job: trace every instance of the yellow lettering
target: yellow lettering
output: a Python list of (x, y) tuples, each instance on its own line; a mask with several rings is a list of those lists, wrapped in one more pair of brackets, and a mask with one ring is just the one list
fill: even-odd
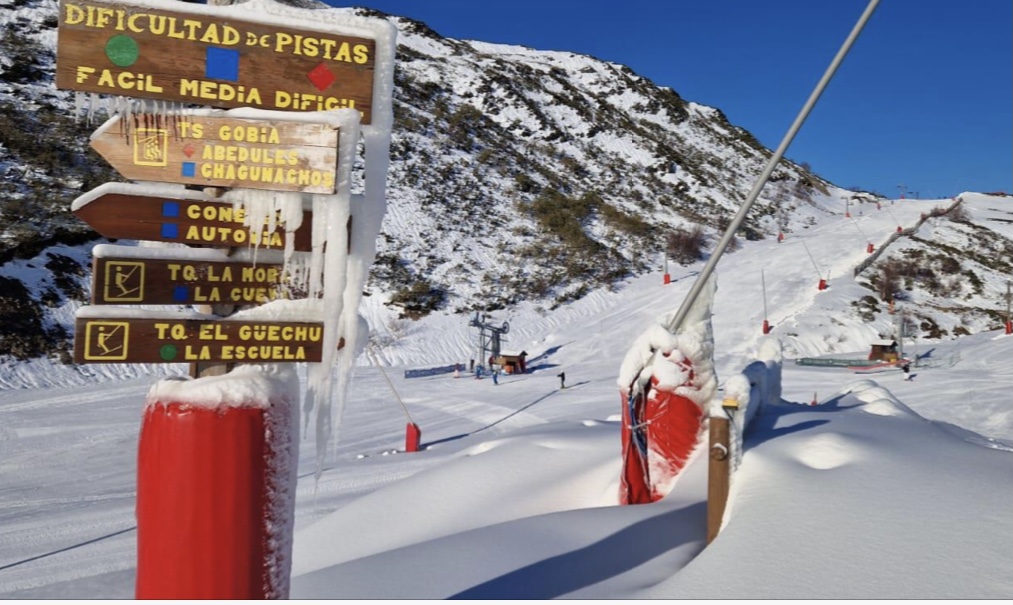
[(180, 95), (187, 96), (199, 96), (199, 86), (200, 82), (196, 80), (192, 80), (184, 78), (180, 80)]
[(74, 4), (68, 4), (65, 5), (66, 11), (64, 21), (65, 25), (77, 25), (83, 22), (85, 14), (82, 8)]
[(191, 361), (202, 360), (211, 360), (210, 347), (204, 345), (200, 346), (200, 351), (194, 352), (192, 345), (186, 345), (184, 352), (184, 358)]
[(211, 22), (208, 27), (204, 34), (200, 39), (202, 43), (218, 45), (220, 44), (218, 33), (217, 24)]
[(161, 340), (166, 338), (166, 333), (169, 328), (170, 324), (160, 323), (156, 323), (154, 326), (156, 330), (156, 335), (157, 339)]
[(290, 34), (279, 32), (276, 38), (276, 43), (274, 51), (280, 53), (284, 51), (284, 49), (292, 44), (293, 40), (292, 36)]
[(96, 27), (101, 28), (105, 28), (108, 24), (110, 20), (114, 15), (113, 10), (108, 8), (97, 8), (97, 14)]
[(353, 47), (353, 52), (354, 62), (358, 64), (364, 64), (368, 63), (369, 59), (368, 48), (366, 45), (358, 44)]
[(77, 66), (76, 73), (76, 82), (79, 84), (83, 82), (88, 79), (88, 77), (96, 71), (96, 69), (91, 67), (81, 66)]
[(145, 29), (135, 24), (139, 19), (143, 17), (147, 17), (147, 15), (141, 14), (132, 14), (127, 20), (127, 29), (135, 33), (143, 33)]
[(340, 45), (338, 52), (335, 57), (336, 60), (346, 62), (351, 62), (351, 57), (349, 45), (346, 41)]
[(239, 43), (240, 37), (239, 31), (233, 27), (225, 24), (222, 29), (222, 40), (221, 44), (227, 46), (233, 46)]

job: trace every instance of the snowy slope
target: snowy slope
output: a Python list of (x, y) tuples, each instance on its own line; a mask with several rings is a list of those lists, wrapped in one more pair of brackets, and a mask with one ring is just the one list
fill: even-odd
[[(869, 389), (869, 380), (841, 370), (786, 367), (784, 401), (805, 404), (818, 392), (822, 408), (788, 403), (762, 418), (750, 437), (740, 473), (736, 477), (728, 526), (712, 547), (703, 551), (703, 480), (695, 463), (666, 500), (650, 506), (615, 508), (619, 465), (618, 399), (613, 382), (625, 334), (597, 337), (576, 321), (556, 325), (561, 346), (528, 375), (492, 381), (444, 376), (405, 380), (394, 367), (388, 375), (423, 431), (424, 452), (403, 455), (404, 419), (377, 368), (359, 367), (334, 449), (319, 483), (313, 482), (313, 441), (304, 440), (297, 514), (295, 596), (436, 598), (454, 595), (541, 598), (555, 596), (615, 597), (752, 596), (760, 584), (768, 597), (1009, 597), (1013, 587), (1001, 569), (1011, 563), (1007, 547), (1013, 526), (1003, 499), (1010, 489), (1013, 419), (980, 409), (1006, 410), (1012, 384), (1013, 339), (986, 334), (940, 345), (932, 355), (961, 358), (955, 366), (920, 369), (913, 383), (904, 383), (898, 373), (875, 377), (883, 388)], [(0, 409), (4, 474), (0, 593), (8, 597), (130, 597), (133, 577), (135, 451), (141, 404), (149, 380), (82, 388), (8, 392)], [(638, 330), (640, 304), (664, 288), (646, 279), (630, 286), (628, 299), (610, 301), (613, 311), (629, 307), (626, 334)], [(555, 368), (564, 366), (572, 378), (568, 389), (559, 391)], [(834, 543), (833, 558), (799, 548), (820, 549)], [(964, 398), (968, 383), (978, 386), (973, 401)], [(944, 543), (949, 557), (935, 555)]]

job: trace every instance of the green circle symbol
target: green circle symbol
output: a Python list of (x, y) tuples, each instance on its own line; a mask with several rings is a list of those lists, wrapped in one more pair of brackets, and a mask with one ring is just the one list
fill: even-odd
[(139, 48), (137, 42), (132, 38), (126, 35), (115, 35), (108, 39), (105, 46), (105, 51), (106, 55), (113, 64), (119, 67), (128, 67), (134, 64), (139, 56)]
[(178, 351), (176, 345), (166, 344), (161, 347), (159, 353), (161, 358), (166, 361), (171, 361), (175, 359), (177, 355)]

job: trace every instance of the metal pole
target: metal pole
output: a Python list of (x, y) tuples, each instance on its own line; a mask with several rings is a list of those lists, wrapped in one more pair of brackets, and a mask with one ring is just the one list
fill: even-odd
[(903, 309), (902, 309), (899, 315), (899, 327), (898, 331), (899, 343), (899, 359), (903, 359), (904, 353), (904, 341), (905, 319), (905, 313)]
[(820, 279), (823, 279), (822, 275), (814, 258), (804, 241), (802, 241), (802, 244), (809, 256)]
[(763, 299), (764, 319), (768, 318), (766, 297), (764, 272), (761, 268), (761, 283)]
[(402, 409), (409, 423), (415, 424), (407, 408), (400, 397), (392, 382), (389, 378), (387, 374), (377, 361), (372, 352), (373, 351), (367, 351), (368, 357), (379, 370), (385, 379), (392, 393)]
[(868, 241), (866, 242), (871, 244), (871, 240), (868, 237), (860, 227), (855, 219), (851, 219), (853, 223), (859, 231), (863, 238), (864, 238)]
[(827, 69), (765, 167), (756, 183), (718, 243), (711, 257), (701, 271), (679, 309), (666, 327), (672, 333), (677, 332), (726, 249), (735, 233), (744, 220), (746, 215), (802, 125), (874, 11), (880, 0), (870, 0), (868, 5)]

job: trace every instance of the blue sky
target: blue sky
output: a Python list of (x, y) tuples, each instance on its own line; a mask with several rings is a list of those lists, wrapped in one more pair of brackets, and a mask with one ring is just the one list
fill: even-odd
[[(950, 197), (964, 190), (1013, 192), (1013, 2), (1009, 0), (884, 0), (786, 154), (791, 160), (809, 163), (817, 173), (840, 186), (862, 188), (899, 198), (904, 184), (910, 197)], [(358, 5), (420, 20), (443, 36), (577, 52), (626, 65), (660, 85), (670, 86), (686, 99), (719, 108), (736, 124), (748, 129), (770, 148), (775, 148), (866, 5), (868, 0), (515, 0), (500, 3), (475, 0), (327, 0), (336, 7)]]

